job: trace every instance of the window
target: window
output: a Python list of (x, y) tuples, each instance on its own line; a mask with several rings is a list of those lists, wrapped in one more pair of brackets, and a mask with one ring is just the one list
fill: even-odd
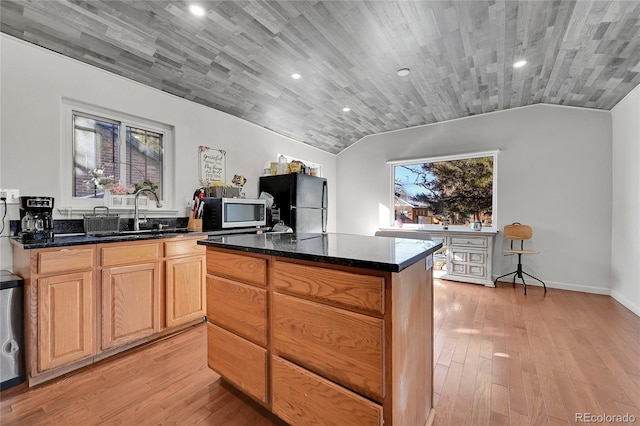
[(479, 221), (489, 228), (495, 222), (497, 151), (486, 152), (454, 156), (427, 158), (405, 161), (392, 161), (393, 189), (394, 221), (399, 221), (409, 226), (430, 225), (440, 225), (446, 220), (451, 225), (464, 225), (474, 221)]
[(169, 126), (115, 112), (69, 102), (64, 110), (63, 117), (63, 128), (71, 128), (70, 134), (64, 133), (62, 139), (64, 157), (62, 162), (63, 179), (71, 182), (70, 187), (63, 190), (63, 203), (74, 208), (90, 207), (104, 204), (106, 190), (120, 194), (132, 194), (142, 187), (151, 186), (168, 207), (172, 206), (172, 200), (167, 200), (167, 186), (173, 166), (168, 163), (167, 151), (172, 139), (172, 128)]

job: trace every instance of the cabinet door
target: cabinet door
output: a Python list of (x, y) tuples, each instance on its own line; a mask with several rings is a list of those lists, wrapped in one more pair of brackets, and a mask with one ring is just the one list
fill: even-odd
[(102, 271), (102, 349), (112, 348), (153, 334), (160, 331), (160, 267), (159, 263), (144, 264), (109, 268)]
[(95, 351), (94, 315), (95, 311), (93, 275), (91, 271), (81, 272), (54, 276), (38, 279), (37, 283), (38, 295), (38, 370), (42, 371), (60, 366), (94, 355)]
[(206, 307), (205, 284), (205, 256), (193, 256), (184, 258), (170, 259), (166, 260), (166, 275), (165, 279), (166, 287), (166, 323), (167, 327), (172, 327), (202, 318), (205, 314)]

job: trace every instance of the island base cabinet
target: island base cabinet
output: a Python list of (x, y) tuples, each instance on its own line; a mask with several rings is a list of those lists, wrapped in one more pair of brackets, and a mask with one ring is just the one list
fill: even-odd
[(267, 350), (250, 342), (211, 323), (207, 323), (207, 338), (208, 366), (245, 393), (264, 405), (267, 405)]
[(272, 356), (272, 411), (282, 419), (293, 425), (383, 425), (383, 414), (382, 407), (336, 384), (278, 357)]

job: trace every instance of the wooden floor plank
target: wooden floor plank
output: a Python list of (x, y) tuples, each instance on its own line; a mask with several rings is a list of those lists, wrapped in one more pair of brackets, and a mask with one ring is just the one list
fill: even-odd
[[(551, 289), (546, 294), (539, 288), (529, 288), (525, 297), (522, 288), (500, 283), (494, 288), (437, 280), (434, 289), (434, 335), (437, 343), (434, 348), (434, 423), (441, 426), (512, 425), (576, 425), (576, 413), (631, 415), (640, 420), (640, 319), (610, 297)], [(178, 335), (132, 350), (34, 388), (19, 387), (0, 393), (0, 424), (6, 425), (153, 425), (188, 424), (236, 426), (263, 426), (284, 424), (257, 404), (220, 379), (206, 364), (206, 328), (200, 325)]]

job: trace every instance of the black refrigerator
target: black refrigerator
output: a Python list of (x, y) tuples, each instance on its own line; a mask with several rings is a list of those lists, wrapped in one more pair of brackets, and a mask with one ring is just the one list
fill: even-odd
[(328, 196), (327, 179), (300, 173), (291, 173), (282, 175), (268, 176), (261, 176), (259, 182), (259, 192), (265, 192), (271, 194), (275, 200), (275, 204), (280, 210), (280, 219), (296, 233), (325, 233), (327, 228), (328, 204)]

